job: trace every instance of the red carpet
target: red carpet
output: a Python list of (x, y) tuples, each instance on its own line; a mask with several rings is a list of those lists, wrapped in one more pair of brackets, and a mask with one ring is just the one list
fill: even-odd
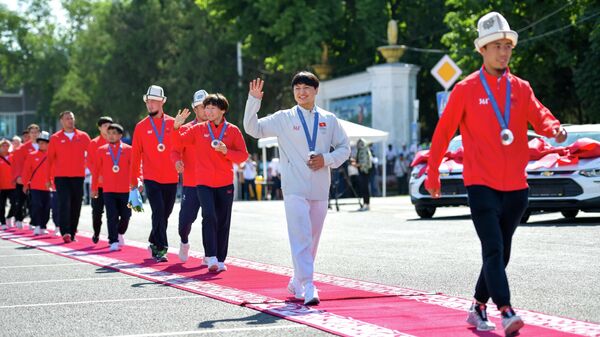
[[(227, 258), (228, 271), (218, 274), (208, 273), (205, 266), (200, 267), (201, 256), (194, 252), (185, 264), (180, 263), (176, 254), (170, 253), (168, 263), (156, 263), (150, 258), (144, 243), (129, 241), (122, 251), (109, 252), (106, 240), (94, 245), (86, 234), (78, 235), (78, 241), (64, 245), (61, 238), (47, 235), (34, 237), (30, 231), (12, 229), (0, 234), (2, 238), (21, 244), (36, 247), (41, 250), (100, 266), (114, 269), (126, 274), (169, 285), (184, 290), (257, 310), (343, 336), (503, 336), (498, 312), (494, 310), (489, 313), (498, 328), (492, 332), (479, 332), (465, 323), (466, 309), (469, 305), (469, 300), (449, 296), (320, 274), (315, 275), (316, 286), (320, 289), (321, 305), (308, 308), (289, 296), (286, 286), (292, 271), (288, 268), (268, 265), (235, 258)], [(518, 309), (517, 313), (524, 319), (526, 325), (521, 331), (521, 336), (600, 336), (600, 325)]]

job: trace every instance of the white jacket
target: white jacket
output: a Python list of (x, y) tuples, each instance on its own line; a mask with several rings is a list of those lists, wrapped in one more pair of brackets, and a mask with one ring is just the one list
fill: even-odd
[[(311, 137), (314, 123), (315, 109), (319, 115), (319, 126), (315, 152), (323, 154), (325, 165), (321, 170), (313, 171), (307, 165), (309, 151), (307, 139), (295, 106), (291, 109), (281, 110), (264, 118), (258, 119), (257, 114), (260, 108), (261, 100), (249, 95), (245, 108), (244, 123), (245, 132), (254, 138), (277, 137), (280, 151), (280, 167), (282, 190), (284, 195), (295, 195), (303, 197), (309, 200), (327, 200), (329, 196), (330, 178), (330, 168), (336, 168), (343, 164), (350, 156), (350, 146), (348, 137), (334, 114), (317, 107), (311, 111), (302, 109)], [(334, 149), (331, 153), (330, 148)]]

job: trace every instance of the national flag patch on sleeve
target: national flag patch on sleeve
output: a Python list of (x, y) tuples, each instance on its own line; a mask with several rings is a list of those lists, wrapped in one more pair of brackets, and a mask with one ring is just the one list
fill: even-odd
[(326, 122), (319, 122), (319, 127), (326, 127), (327, 126)]

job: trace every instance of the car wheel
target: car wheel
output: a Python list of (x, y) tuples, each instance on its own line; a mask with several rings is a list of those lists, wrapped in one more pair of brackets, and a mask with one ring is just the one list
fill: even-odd
[(531, 213), (531, 211), (527, 210), (523, 215), (521, 218), (521, 219), (520, 223), (524, 224), (527, 223), (530, 217)]
[(422, 218), (427, 219), (432, 218), (435, 212), (436, 208), (434, 207), (416, 207), (416, 213)]
[(565, 211), (561, 211), (561, 213), (565, 218), (572, 219), (576, 217), (579, 212), (579, 210), (567, 210)]

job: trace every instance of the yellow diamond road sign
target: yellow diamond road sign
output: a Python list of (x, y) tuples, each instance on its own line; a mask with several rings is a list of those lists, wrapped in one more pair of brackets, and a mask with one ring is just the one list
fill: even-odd
[(431, 73), (444, 88), (448, 90), (461, 74), (462, 72), (461, 70), (448, 55), (444, 55), (440, 61), (432, 68)]

